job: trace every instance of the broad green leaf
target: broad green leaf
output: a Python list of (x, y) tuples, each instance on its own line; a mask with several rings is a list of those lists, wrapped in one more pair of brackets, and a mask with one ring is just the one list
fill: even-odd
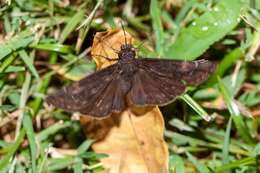
[(221, 0), (209, 11), (205, 13), (201, 16), (194, 20), (192, 24), (187, 27), (182, 29), (180, 34), (175, 43), (169, 46), (165, 53), (165, 57), (177, 59), (193, 60), (199, 56), (208, 49), (210, 45), (224, 37), (227, 34), (238, 24), (240, 12), (241, 4), (240, 0)]

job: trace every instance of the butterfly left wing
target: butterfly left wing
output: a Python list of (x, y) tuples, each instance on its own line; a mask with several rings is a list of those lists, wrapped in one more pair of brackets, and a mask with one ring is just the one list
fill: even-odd
[(122, 112), (125, 108), (126, 106), (125, 99), (125, 94), (126, 96), (128, 89), (129, 91), (129, 82), (125, 81), (124, 80), (120, 75), (121, 74), (115, 74), (113, 77), (112, 81), (110, 83), (101, 93), (93, 95), (92, 97), (88, 99), (89, 104), (83, 107), (78, 111), (81, 113), (94, 116), (95, 117), (103, 117), (108, 116), (112, 113), (118, 113)]
[(207, 79), (209, 75), (214, 71), (216, 66), (215, 63), (210, 62), (205, 60), (193, 61), (164, 60), (149, 59), (145, 58), (146, 59), (138, 59), (137, 62), (138, 69), (132, 79), (132, 87), (127, 96), (128, 101), (130, 104), (146, 106), (144, 105), (163, 105), (167, 104), (175, 99), (179, 95), (185, 91), (186, 85), (197, 85), (201, 83)]
[(79, 81), (75, 82), (71, 85), (66, 87), (51, 95), (46, 98), (47, 103), (54, 105), (56, 107), (58, 107), (70, 112), (79, 112), (95, 117), (104, 117), (114, 112), (122, 112), (125, 108), (125, 102), (124, 97), (126, 94), (126, 90), (121, 84), (123, 83), (125, 86), (125, 82), (122, 82), (121, 76), (118, 73), (118, 64), (115, 64), (108, 67), (90, 75), (86, 77)]

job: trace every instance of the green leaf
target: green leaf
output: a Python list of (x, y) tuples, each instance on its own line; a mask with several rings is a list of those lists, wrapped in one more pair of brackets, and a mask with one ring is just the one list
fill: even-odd
[(187, 94), (183, 94), (185, 95), (180, 96), (189, 106), (201, 116), (204, 120), (209, 121), (211, 120), (211, 118), (205, 110), (197, 103)]
[(76, 27), (79, 22), (83, 19), (84, 15), (84, 11), (82, 10), (78, 10), (75, 14), (68, 22), (61, 34), (60, 36), (59, 43), (63, 43), (69, 35)]
[(48, 138), (51, 135), (56, 133), (60, 130), (70, 126), (72, 124), (69, 122), (64, 122), (66, 123), (62, 122), (64, 123), (57, 123), (43, 130), (39, 133), (37, 135), (37, 139), (39, 142), (44, 140)]
[(209, 170), (203, 165), (193, 156), (188, 152), (186, 152), (186, 154), (188, 157), (188, 158), (193, 164), (200, 173), (209, 173)]
[(12, 111), (16, 109), (16, 106), (12, 105), (0, 105), (0, 110), (7, 111)]
[(240, 0), (220, 0), (212, 9), (212, 10), (205, 13), (201, 16), (196, 19), (192, 24), (187, 27), (182, 29), (180, 34), (175, 43), (169, 46), (165, 52), (165, 56), (170, 58), (179, 59), (192, 60), (196, 58), (209, 48), (210, 45), (224, 37), (227, 34), (239, 23), (238, 19), (240, 14), (240, 10), (241, 4)]
[(156, 43), (156, 48), (157, 52), (161, 55), (163, 52), (163, 42), (164, 36), (163, 29), (160, 17), (161, 17), (160, 5), (159, 7), (157, 0), (151, 0), (150, 9), (150, 14), (152, 19), (153, 29), (155, 33)]
[(256, 158), (254, 157), (247, 157), (245, 158), (244, 158), (240, 160), (235, 161), (221, 166), (222, 167), (218, 167), (215, 171), (215, 173), (223, 173), (223, 169), (224, 170), (235, 168), (243, 167), (251, 165), (255, 165), (256, 161)]
[(224, 98), (224, 100), (230, 113), (233, 118), (236, 128), (243, 139), (248, 142), (252, 144), (254, 144), (255, 143), (251, 136), (250, 137), (249, 131), (246, 126), (242, 118), (242, 116), (240, 116), (240, 112), (238, 108), (238, 106), (234, 101), (232, 97), (228, 92), (224, 83), (220, 78), (218, 78), (218, 82), (220, 91)]
[(23, 48), (29, 45), (33, 40), (33, 32), (29, 31), (31, 30), (26, 30), (17, 34), (12, 38), (3, 44), (0, 44), (0, 60), (9, 54), (21, 48)]
[(24, 63), (25, 63), (33, 75), (38, 79), (40, 78), (37, 71), (34, 66), (33, 61), (34, 60), (30, 57), (28, 55), (25, 50), (21, 50), (20, 52), (19, 50), (19, 54)]
[(237, 48), (231, 51), (227, 54), (225, 55), (223, 59), (218, 65), (215, 73), (211, 80), (213, 80), (213, 77), (215, 81), (217, 77), (218, 76), (222, 77), (227, 70), (232, 66), (233, 66), (236, 61), (243, 56), (243, 54), (240, 48)]
[(47, 43), (45, 44), (40, 44), (34, 45), (30, 45), (31, 48), (39, 49), (44, 50), (56, 52), (63, 53), (67, 53), (71, 52), (72, 48), (71, 50), (71, 46), (67, 45), (59, 44), (53, 44)]
[(9, 166), (9, 162), (11, 158), (15, 153), (19, 147), (22, 142), (25, 135), (25, 131), (23, 130), (21, 130), (21, 131), (14, 144), (13, 144), (9, 147), (8, 148), (8, 153), (3, 156), (0, 161), (0, 172), (3, 173), (7, 172), (8, 166)]
[(67, 157), (65, 158), (49, 159), (48, 164), (48, 171), (55, 171), (70, 167), (74, 162), (75, 161), (74, 157)]
[(177, 155), (171, 155), (169, 159), (170, 160), (169, 162), (170, 166), (169, 164), (169, 169), (175, 172), (176, 173), (185, 173), (184, 161), (183, 161), (182, 157), (181, 157)]
[(11, 65), (7, 67), (3, 72), (4, 73), (11, 73), (25, 71), (25, 67), (21, 66), (15, 66)]
[(88, 139), (82, 143), (78, 148), (77, 150), (79, 155), (85, 153), (83, 152), (87, 151), (93, 142), (94, 141)]
[(3, 62), (1, 64), (0, 69), (0, 73), (4, 72), (10, 65), (14, 60), (15, 60), (16, 56), (12, 54), (12, 55), (9, 56), (5, 58)]
[(83, 173), (83, 169), (82, 168), (83, 164), (83, 160), (79, 158), (75, 158), (75, 162), (73, 166), (73, 169), (74, 173)]
[(230, 136), (232, 121), (232, 116), (230, 116), (226, 130), (224, 141), (223, 145), (222, 154), (222, 160), (223, 164), (227, 164), (229, 161), (229, 150)]
[(33, 127), (32, 120), (31, 116), (29, 112), (25, 112), (23, 118), (23, 126), (26, 132), (26, 133), (29, 143), (31, 157), (32, 173), (36, 173), (36, 163), (37, 149), (36, 140), (34, 131)]

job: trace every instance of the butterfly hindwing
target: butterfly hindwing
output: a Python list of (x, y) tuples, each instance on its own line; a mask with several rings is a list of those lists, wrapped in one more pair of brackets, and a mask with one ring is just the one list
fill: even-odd
[(143, 106), (150, 105), (164, 105), (168, 103), (174, 99), (177, 96), (184, 92), (185, 88), (184, 84), (180, 82), (172, 80), (169, 78), (160, 76), (151, 72), (141, 69), (139, 69), (137, 73), (133, 76), (132, 85), (132, 87), (127, 96), (128, 102), (133, 105), (139, 105)]
[(123, 89), (122, 85), (121, 85), (123, 80), (119, 74), (115, 74), (115, 75), (109, 84), (102, 92), (97, 95), (95, 95), (87, 101), (90, 103), (78, 111), (84, 114), (88, 114), (97, 117), (103, 117), (107, 116), (112, 113), (118, 113), (122, 112), (125, 108), (126, 107), (125, 98), (127, 91)]

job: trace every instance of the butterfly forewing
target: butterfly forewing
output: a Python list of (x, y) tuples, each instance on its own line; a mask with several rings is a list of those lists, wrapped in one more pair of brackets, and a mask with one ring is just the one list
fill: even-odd
[(116, 74), (117, 67), (117, 63), (106, 68), (88, 76), (79, 81), (75, 82), (71, 85), (60, 90), (56, 93), (52, 95), (49, 95), (46, 99), (48, 103), (60, 108), (61, 108), (67, 111), (79, 111), (83, 109), (83, 108), (90, 107), (93, 103), (97, 99), (102, 95), (104, 91), (110, 84), (113, 80), (113, 74)]
[(186, 85), (197, 85), (201, 83), (207, 79), (209, 74), (215, 70), (215, 64), (211, 62), (203, 60), (195, 61), (184, 61), (149, 59), (141, 59), (137, 60), (138, 70), (133, 77), (132, 87), (130, 91), (127, 96), (129, 103), (136, 105), (164, 105), (174, 100), (178, 95), (182, 94), (185, 90)]
[(205, 81), (211, 73), (215, 71), (216, 65), (216, 63), (205, 60), (189, 61), (171, 60), (165, 59), (161, 59), (141, 58), (143, 59), (138, 59), (137, 63), (139, 68), (143, 68), (144, 69), (148, 72), (153, 72), (161, 76), (167, 76), (167, 77), (177, 81), (183, 80), (184, 81), (189, 85), (197, 85)]

